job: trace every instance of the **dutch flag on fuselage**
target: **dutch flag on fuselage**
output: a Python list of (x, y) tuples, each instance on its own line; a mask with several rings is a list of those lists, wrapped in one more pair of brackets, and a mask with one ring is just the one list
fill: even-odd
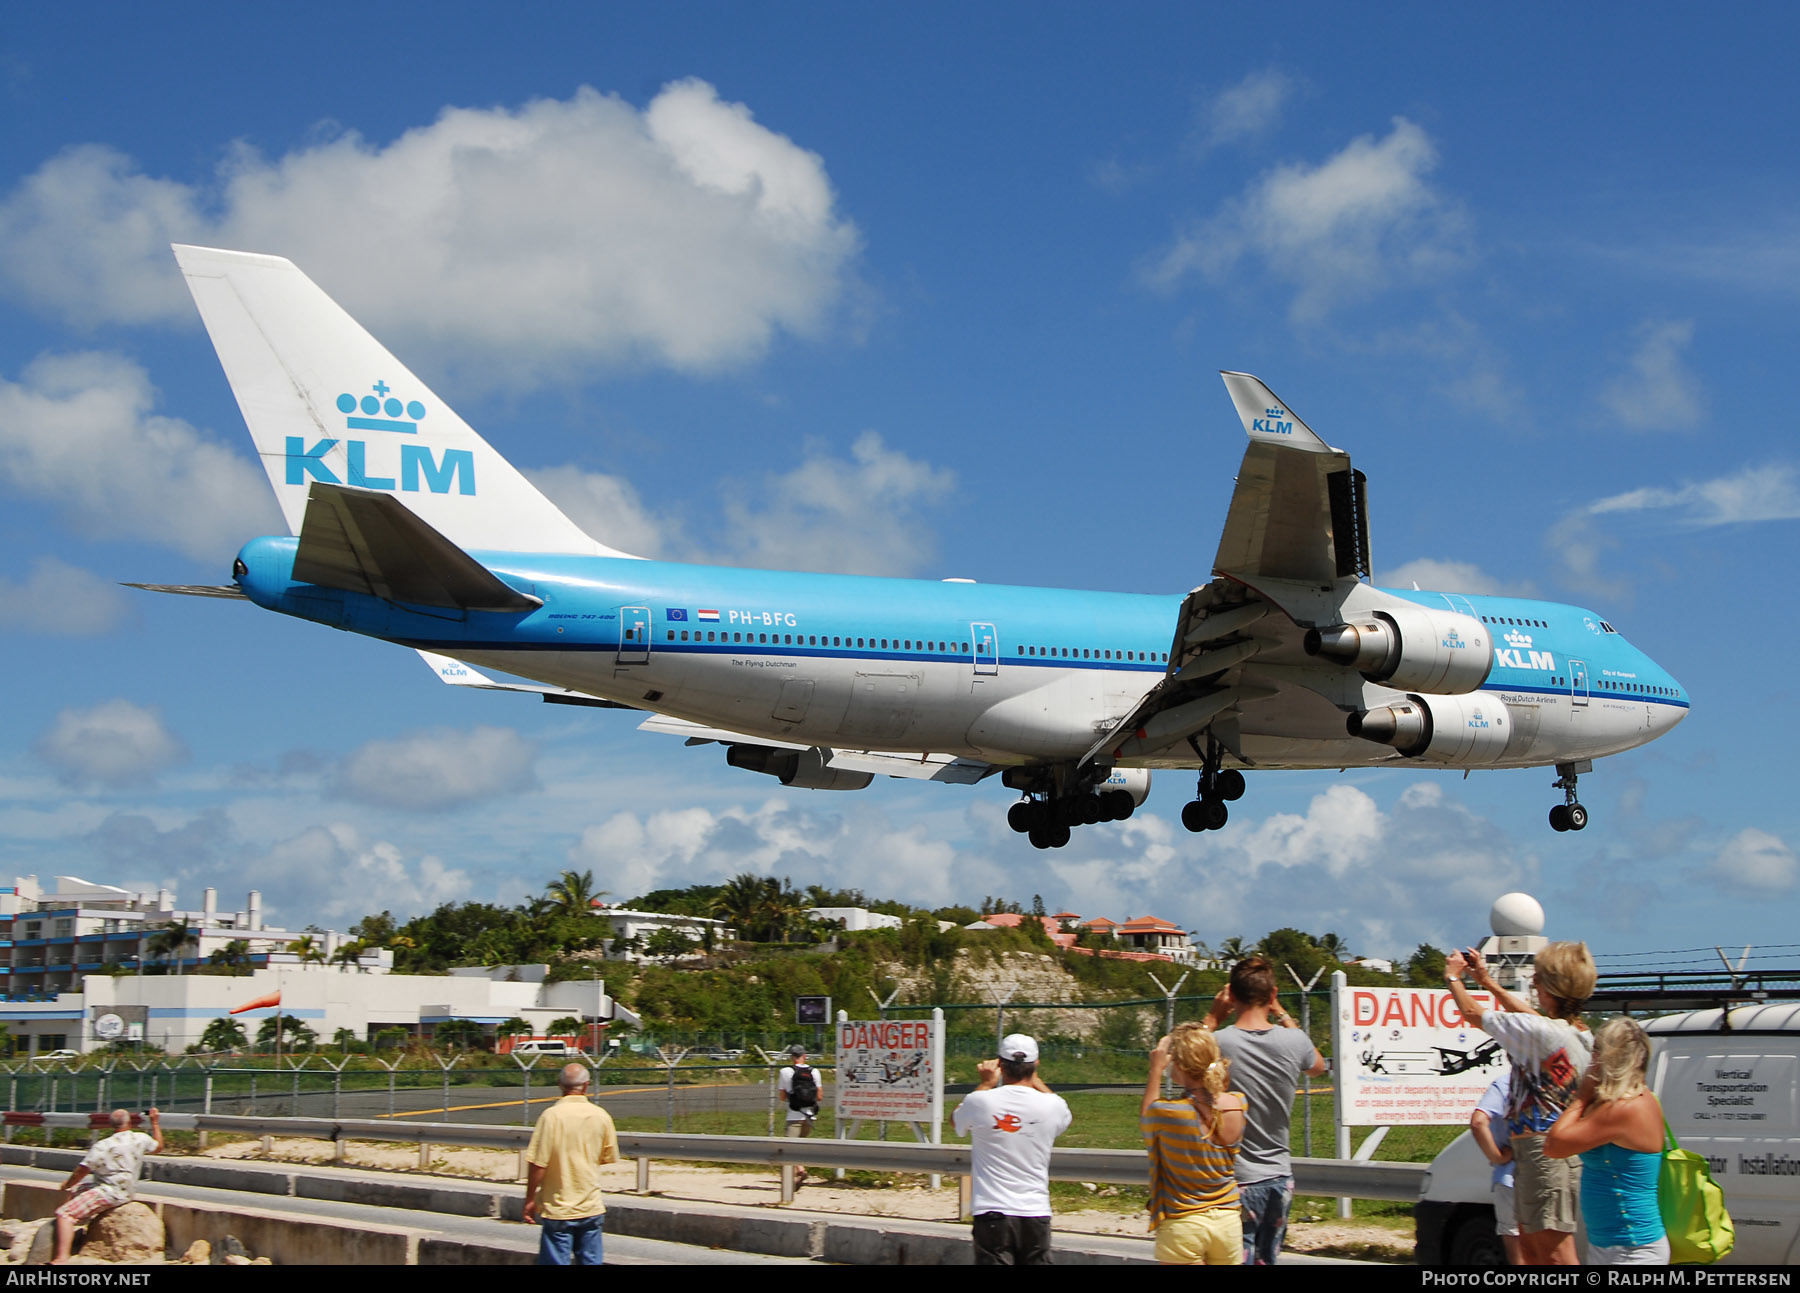
[(719, 611), (712, 609), (700, 609), (696, 611), (697, 618), (701, 621), (712, 622), (717, 622), (720, 617)]

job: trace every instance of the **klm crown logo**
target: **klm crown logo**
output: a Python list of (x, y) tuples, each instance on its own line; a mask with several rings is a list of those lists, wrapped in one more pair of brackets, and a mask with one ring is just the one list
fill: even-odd
[[(426, 407), (417, 399), (403, 404), (401, 400), (389, 396), (390, 389), (384, 381), (379, 381), (370, 388), (376, 393), (360, 398), (346, 392), (337, 396), (336, 405), (341, 412), (351, 415), (360, 411), (364, 416), (349, 416), (346, 420), (346, 429), (387, 431), (408, 434), (418, 434), (418, 424), (426, 415)], [(403, 412), (409, 421), (399, 421)], [(386, 414), (385, 419), (377, 418), (376, 414)]]
[[(376, 440), (322, 438), (308, 448), (303, 437), (286, 436), (286, 484), (303, 485), (308, 479), (383, 491), (476, 494), (475, 464), (472, 450), (447, 448), (438, 456), (427, 443), (398, 443)], [(345, 431), (377, 431), (416, 436), (428, 410), (418, 399), (405, 402), (391, 395), (391, 388), (381, 379), (371, 386), (372, 394), (359, 397), (346, 391), (336, 398), (336, 408), (345, 415)], [(329, 455), (346, 477), (342, 479), (325, 460)]]
[(1515, 629), (1504, 635), (1504, 640), (1514, 648), (1530, 648), (1533, 644), (1533, 639), (1531, 635), (1522, 633)]
[(1290, 435), (1294, 434), (1294, 423), (1290, 420), (1292, 415), (1278, 405), (1265, 409), (1264, 417), (1252, 419), (1252, 430), (1271, 434)]

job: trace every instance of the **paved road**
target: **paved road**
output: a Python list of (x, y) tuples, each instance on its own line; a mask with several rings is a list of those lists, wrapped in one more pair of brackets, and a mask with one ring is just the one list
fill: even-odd
[[(472, 1240), (502, 1240), (514, 1243), (535, 1238), (535, 1229), (517, 1223), (428, 1212), (262, 1194), (247, 1195), (241, 1192), (160, 1182), (142, 1188), (143, 1197), (172, 1197), (230, 1207), (254, 1207), (263, 1210), (325, 1216), (354, 1223), (432, 1230), (453, 1238)], [(632, 1265), (757, 1264), (816, 1266), (810, 1259), (778, 1257), (693, 1246), (612, 1234), (604, 1239), (607, 1264)], [(6, 1167), (4, 1177), (54, 1185), (65, 1179), (65, 1173), (20, 1167)]]

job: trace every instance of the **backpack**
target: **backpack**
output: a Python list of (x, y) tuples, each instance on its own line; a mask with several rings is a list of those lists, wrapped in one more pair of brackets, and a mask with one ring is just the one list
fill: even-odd
[(811, 1066), (795, 1065), (789, 1083), (788, 1104), (791, 1111), (804, 1112), (817, 1110), (819, 1102), (819, 1087)]
[(1709, 1264), (1728, 1256), (1735, 1244), (1735, 1230), (1724, 1203), (1723, 1191), (1712, 1178), (1706, 1156), (1680, 1148), (1665, 1120), (1665, 1146), (1659, 1182), (1659, 1205), (1670, 1246), (1670, 1264)]

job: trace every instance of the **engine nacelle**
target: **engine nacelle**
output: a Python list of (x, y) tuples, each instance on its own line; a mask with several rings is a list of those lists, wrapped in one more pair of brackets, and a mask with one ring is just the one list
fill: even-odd
[(794, 750), (747, 744), (731, 744), (726, 747), (727, 763), (732, 766), (777, 777), (783, 785), (799, 788), (826, 790), (859, 790), (871, 785), (873, 774), (832, 768), (827, 764), (828, 752), (818, 747)]
[(1135, 806), (1141, 806), (1149, 795), (1151, 783), (1151, 773), (1149, 769), (1131, 768), (1114, 768), (1106, 779), (1095, 787), (1095, 791), (1104, 793), (1125, 789), (1131, 795)]
[(1497, 762), (1511, 755), (1519, 755), (1532, 741), (1531, 733), (1517, 725), (1506, 703), (1491, 695), (1459, 696), (1428, 696), (1413, 694), (1384, 707), (1351, 714), (1346, 725), (1350, 735), (1392, 747), (1407, 757), (1431, 759), (1454, 764), (1476, 765)]
[(1492, 639), (1485, 625), (1468, 615), (1404, 605), (1375, 612), (1344, 624), (1308, 631), (1303, 644), (1308, 655), (1321, 656), (1358, 670), (1366, 679), (1402, 689), (1436, 695), (1460, 695), (1476, 691), (1488, 678), (1493, 661)]

